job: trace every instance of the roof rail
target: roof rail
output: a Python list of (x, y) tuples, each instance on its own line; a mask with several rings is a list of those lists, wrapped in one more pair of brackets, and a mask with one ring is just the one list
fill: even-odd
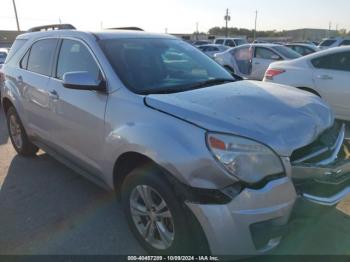
[(117, 28), (109, 28), (106, 30), (125, 30), (140, 31), (144, 31), (144, 30), (138, 27), (121, 27)]
[(76, 29), (73, 25), (69, 24), (50, 24), (52, 25), (47, 25), (34, 27), (29, 29), (28, 32), (37, 32), (41, 31), (58, 30), (74, 30)]

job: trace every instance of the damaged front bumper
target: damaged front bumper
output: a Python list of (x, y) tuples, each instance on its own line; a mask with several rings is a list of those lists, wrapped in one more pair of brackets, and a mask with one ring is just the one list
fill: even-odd
[[(350, 194), (350, 145), (349, 141), (345, 139), (345, 124), (339, 124), (339, 127), (327, 132), (317, 141), (295, 153), (300, 158), (292, 160), (292, 176), (298, 195), (312, 202), (322, 205), (332, 206), (337, 204)], [(328, 139), (328, 145), (324, 141)], [(333, 136), (332, 138), (326, 136)], [(335, 131), (337, 135), (334, 135)]]
[(258, 189), (252, 189), (246, 188), (228, 204), (220, 205), (206, 205), (187, 202), (186, 204), (197, 218), (203, 229), (208, 241), (211, 253), (215, 255), (255, 255), (262, 254), (272, 249), (278, 245), (286, 231), (287, 224), (297, 196), (292, 182), (289, 176), (269, 182), (265, 187)]

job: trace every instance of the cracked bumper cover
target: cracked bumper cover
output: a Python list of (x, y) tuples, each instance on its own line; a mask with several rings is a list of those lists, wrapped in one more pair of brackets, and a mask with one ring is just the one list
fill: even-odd
[(186, 203), (198, 220), (202, 227), (207, 238), (212, 253), (216, 255), (227, 255), (231, 254), (244, 255), (255, 255), (264, 253), (272, 249), (278, 245), (284, 232), (291, 212), (296, 199), (296, 191), (290, 178), (287, 177), (272, 181), (263, 188), (258, 190), (246, 189), (229, 203), (224, 205), (205, 205), (190, 203)]

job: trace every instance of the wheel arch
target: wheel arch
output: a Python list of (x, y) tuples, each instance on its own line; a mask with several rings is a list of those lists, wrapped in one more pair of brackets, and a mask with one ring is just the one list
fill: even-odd
[(5, 115), (6, 115), (8, 110), (11, 106), (14, 107), (15, 107), (11, 100), (6, 97), (5, 96), (2, 100), (2, 105)]

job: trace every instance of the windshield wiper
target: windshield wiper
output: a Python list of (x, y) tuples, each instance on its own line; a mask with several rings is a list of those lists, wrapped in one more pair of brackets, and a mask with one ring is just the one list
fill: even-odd
[(142, 94), (166, 94), (180, 92), (188, 91), (205, 87), (227, 83), (234, 82), (237, 80), (233, 79), (223, 78), (221, 79), (212, 79), (197, 83), (177, 86), (175, 86), (167, 88), (158, 88), (160, 87), (154, 88), (149, 88)]
[(222, 79), (211, 79), (206, 81), (200, 82), (190, 86), (188, 89), (190, 90), (192, 89), (196, 89), (206, 87), (222, 84), (233, 82), (237, 81), (234, 79), (230, 79), (224, 78)]

